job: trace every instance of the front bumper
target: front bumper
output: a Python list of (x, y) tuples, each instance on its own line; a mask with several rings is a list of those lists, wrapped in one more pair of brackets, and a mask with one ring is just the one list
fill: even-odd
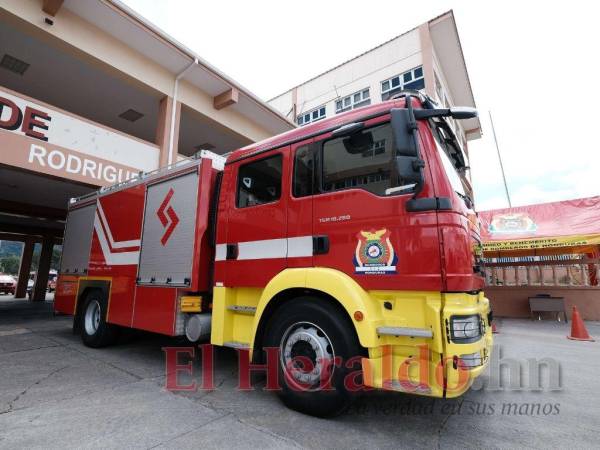
[[(488, 321), (489, 301), (481, 294), (454, 293), (441, 295), (439, 314), (428, 315), (430, 323), (424, 324), (432, 328), (432, 337), (380, 336), (383, 345), (369, 349), (369, 357), (362, 359), (364, 384), (370, 387), (405, 392), (420, 395), (451, 398), (460, 396), (469, 389), (475, 379), (483, 373), (489, 361), (493, 343), (491, 325)], [(469, 343), (456, 343), (451, 341), (448, 327), (451, 315), (478, 314), (483, 324), (482, 329), (483, 333), (480, 339)], [(465, 362), (462, 361), (461, 356), (465, 356)]]

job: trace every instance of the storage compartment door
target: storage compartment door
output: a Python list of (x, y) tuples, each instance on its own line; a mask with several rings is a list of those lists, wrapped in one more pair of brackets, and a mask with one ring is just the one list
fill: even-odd
[(138, 284), (160, 286), (190, 286), (191, 278), (195, 237), (194, 234), (196, 222), (198, 184), (199, 177), (196, 171), (165, 180), (155, 184), (149, 185), (147, 189), (138, 278)]
[(84, 207), (70, 210), (68, 214), (67, 220), (61, 260), (61, 274), (77, 274), (82, 275), (87, 274), (94, 222), (96, 207), (96, 203)]

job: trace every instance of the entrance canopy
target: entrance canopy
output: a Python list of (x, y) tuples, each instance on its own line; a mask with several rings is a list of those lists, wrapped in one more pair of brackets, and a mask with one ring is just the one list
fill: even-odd
[(600, 244), (600, 196), (594, 197), (480, 212), (481, 227), (484, 255), (490, 257), (596, 253)]

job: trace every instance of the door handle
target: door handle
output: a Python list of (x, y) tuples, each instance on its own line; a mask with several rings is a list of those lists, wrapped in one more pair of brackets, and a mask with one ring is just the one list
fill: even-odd
[(233, 260), (237, 259), (239, 252), (238, 244), (227, 244), (226, 251), (226, 260)]
[(328, 236), (324, 235), (318, 236), (313, 236), (313, 255), (326, 254), (329, 252), (329, 240)]

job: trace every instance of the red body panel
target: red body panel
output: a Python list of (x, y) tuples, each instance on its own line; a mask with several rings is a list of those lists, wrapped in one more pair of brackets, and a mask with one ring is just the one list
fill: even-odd
[(135, 290), (135, 307), (132, 326), (134, 328), (170, 335), (174, 334), (175, 317), (177, 296), (177, 288), (137, 286)]
[[(200, 173), (198, 188), (198, 205), (195, 223), (195, 241), (189, 244), (194, 246), (192, 265), (193, 274), (189, 289), (183, 289), (158, 286), (138, 286), (136, 282), (144, 217), (144, 213), (155, 214), (155, 210), (145, 212), (147, 183), (143, 183), (102, 195), (98, 199), (91, 245), (88, 273), (84, 276), (60, 275), (55, 298), (55, 311), (67, 314), (74, 314), (79, 285), (87, 280), (102, 280), (110, 284), (107, 319), (109, 323), (171, 335), (175, 332), (175, 317), (177, 310), (177, 298), (182, 294), (207, 290), (211, 281), (211, 270), (214, 252), (210, 245), (208, 233), (210, 200), (214, 189), (216, 171), (211, 167), (210, 160), (203, 160), (197, 169)], [(163, 178), (154, 178), (151, 183), (159, 182)], [(189, 173), (189, 169), (179, 173)]]

